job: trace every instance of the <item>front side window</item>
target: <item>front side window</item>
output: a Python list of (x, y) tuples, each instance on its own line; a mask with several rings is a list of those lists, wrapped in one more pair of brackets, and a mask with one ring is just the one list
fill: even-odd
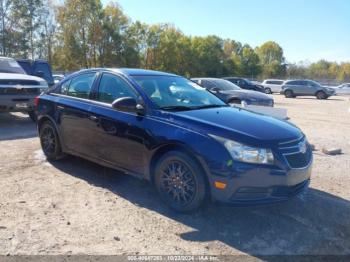
[(95, 77), (96, 73), (87, 73), (75, 77), (72, 79), (68, 88), (67, 95), (80, 98), (85, 98), (85, 99), (89, 98), (90, 93)]
[(151, 100), (160, 108), (165, 110), (180, 109), (189, 110), (204, 107), (226, 106), (225, 103), (202, 87), (193, 82), (181, 77), (173, 76), (133, 76), (134, 79), (144, 91)]
[(111, 103), (115, 100), (119, 98), (126, 97), (132, 97), (136, 99), (137, 95), (135, 93), (131, 88), (124, 80), (117, 76), (110, 74), (106, 73), (102, 75), (102, 77), (99, 86), (98, 96), (97, 100), (101, 102), (107, 103)]

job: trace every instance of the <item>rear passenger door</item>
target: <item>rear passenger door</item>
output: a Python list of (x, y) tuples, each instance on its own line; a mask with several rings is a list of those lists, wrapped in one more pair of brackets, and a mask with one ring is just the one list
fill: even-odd
[(63, 83), (61, 87), (61, 95), (57, 101), (56, 104), (59, 120), (60, 133), (65, 147), (71, 151), (89, 157), (94, 155), (94, 150), (92, 147), (92, 142), (95, 138), (93, 131), (95, 120), (91, 116), (89, 111), (91, 104), (89, 98), (96, 76), (96, 72), (91, 72), (89, 73), (84, 73), (74, 77), (70, 80)]
[(288, 85), (293, 92), (294, 94), (298, 95), (302, 95), (304, 94), (303, 81), (293, 81), (288, 84)]

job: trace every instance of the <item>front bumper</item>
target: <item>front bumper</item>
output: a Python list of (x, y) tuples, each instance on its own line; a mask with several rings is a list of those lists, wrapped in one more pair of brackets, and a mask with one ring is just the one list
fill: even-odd
[[(312, 168), (312, 158), (310, 162), (305, 168), (300, 168), (290, 169), (287, 171), (276, 168), (260, 167), (253, 167), (253, 165), (243, 165), (237, 168), (228, 177), (216, 176), (211, 176), (213, 180), (211, 184), (211, 189), (212, 199), (237, 206), (244, 206), (264, 204), (285, 201), (303, 192), (309, 186)], [(214, 180), (226, 184), (226, 189), (217, 189), (214, 185)]]
[(24, 112), (33, 111), (35, 108), (34, 103), (35, 95), (0, 95), (0, 112)]

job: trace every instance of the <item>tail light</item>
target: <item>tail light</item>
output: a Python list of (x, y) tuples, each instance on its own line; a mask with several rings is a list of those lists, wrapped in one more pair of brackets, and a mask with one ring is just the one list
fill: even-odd
[(34, 103), (35, 107), (38, 107), (40, 98), (38, 97), (40, 96), (38, 96), (34, 98)]

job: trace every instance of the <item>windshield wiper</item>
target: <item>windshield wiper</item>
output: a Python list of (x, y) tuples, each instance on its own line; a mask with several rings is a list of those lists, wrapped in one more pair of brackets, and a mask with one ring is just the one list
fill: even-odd
[(223, 107), (227, 107), (227, 105), (219, 105), (215, 104), (212, 104), (208, 105), (203, 105), (195, 107), (192, 107), (192, 109), (199, 109), (214, 108)]
[(163, 106), (165, 107), (161, 107), (159, 108), (163, 110), (176, 111), (180, 111), (193, 110), (193, 108), (192, 107), (184, 106)]

